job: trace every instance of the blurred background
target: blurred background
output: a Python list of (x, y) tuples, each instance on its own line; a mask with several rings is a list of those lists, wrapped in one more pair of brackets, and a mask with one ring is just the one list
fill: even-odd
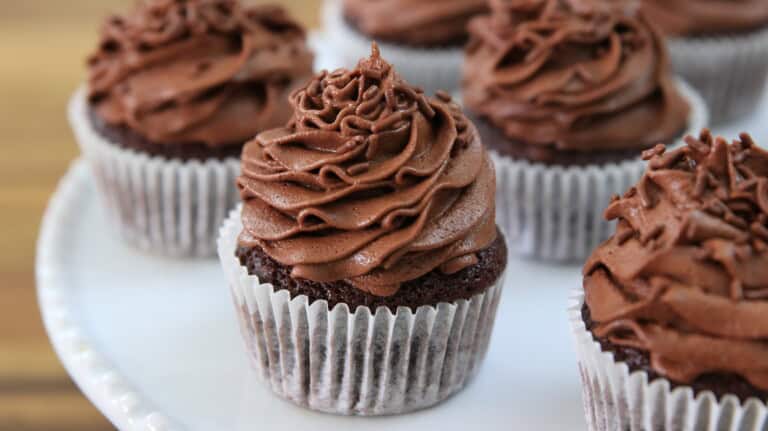
[[(123, 11), (133, 6), (134, 0), (0, 0), (0, 214), (0, 382), (0, 431), (71, 431), (109, 430), (113, 428), (82, 395), (68, 377), (52, 351), (40, 319), (35, 294), (34, 266), (35, 246), (40, 220), (47, 201), (58, 181), (78, 152), (65, 117), (65, 106), (70, 95), (84, 78), (84, 58), (96, 46), (101, 20), (110, 13)], [(317, 25), (320, 0), (274, 0), (269, 3), (282, 3), (310, 29)], [(260, 0), (250, 0), (250, 3), (268, 3)]]

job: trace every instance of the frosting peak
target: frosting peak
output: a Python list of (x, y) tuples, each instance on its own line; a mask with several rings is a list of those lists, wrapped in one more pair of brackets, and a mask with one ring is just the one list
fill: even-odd
[(378, 40), (418, 46), (428, 46), (460, 44), (467, 38), (466, 26), (471, 17), (488, 11), (487, 0), (344, 0), (344, 13), (346, 18), (363, 33)]
[(128, 127), (159, 145), (191, 142), (202, 143), (212, 146), (240, 144), (264, 129), (285, 123), (290, 114), (281, 99), (298, 80), (311, 74), (312, 56), (306, 47), (304, 31), (281, 8), (272, 6), (246, 7), (234, 0), (143, 0), (129, 15), (112, 17), (105, 22), (99, 49), (89, 58), (89, 80), (90, 100), (97, 113), (110, 125)]
[(596, 150), (626, 150), (647, 148), (656, 143), (673, 141), (686, 127), (688, 106), (676, 90), (672, 77), (666, 51), (661, 37), (638, 10), (638, 3), (630, 0), (493, 0), (491, 15), (475, 18), (470, 25), (470, 35), (463, 84), (465, 102), (470, 109), (497, 127), (509, 140), (553, 150), (587, 151)]
[(607, 210), (606, 218), (619, 220), (616, 234), (596, 251), (585, 267), (585, 288), (588, 306), (597, 325), (594, 331), (599, 337), (608, 337), (616, 344), (634, 347), (649, 352), (652, 366), (659, 373), (679, 382), (689, 383), (701, 375), (712, 373), (731, 373), (739, 375), (758, 388), (768, 389), (768, 363), (765, 358), (768, 347), (768, 272), (768, 152), (757, 147), (746, 133), (730, 144), (722, 138), (715, 138), (705, 129), (698, 139), (688, 136), (685, 147), (667, 153), (662, 145), (645, 152), (644, 157), (649, 161), (648, 170), (638, 185), (622, 197), (616, 197)]
[(360, 289), (378, 296), (392, 296), (402, 283), (438, 269), (450, 274), (476, 263), (475, 253), (488, 247), (495, 239), (494, 205), (495, 179), (492, 165), (481, 145), (475, 129), (448, 98), (429, 99), (419, 90), (408, 85), (380, 55), (375, 43), (372, 56), (361, 61), (355, 69), (322, 73), (290, 97), (295, 114), (287, 127), (266, 131), (246, 145), (243, 155), (243, 173), (238, 182), (244, 202), (241, 246), (259, 246), (273, 259), (292, 268), (292, 276), (319, 282), (345, 280)]

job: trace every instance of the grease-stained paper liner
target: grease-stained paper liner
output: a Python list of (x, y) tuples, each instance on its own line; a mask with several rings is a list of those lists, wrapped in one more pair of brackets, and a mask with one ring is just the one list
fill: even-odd
[(94, 175), (99, 195), (107, 208), (109, 216), (126, 242), (147, 252), (173, 256), (211, 256), (215, 254), (218, 230), (223, 220), (240, 199), (234, 184), (240, 169), (238, 159), (192, 161), (170, 160), (123, 148), (107, 140), (94, 130), (87, 112), (86, 89), (80, 88), (69, 103), (69, 119), (80, 148)]
[[(497, 186), (497, 222), (506, 232), (510, 253), (543, 260), (568, 262), (584, 260), (594, 248), (610, 236), (615, 224), (605, 220), (603, 214), (613, 195), (622, 195), (642, 177), (646, 163), (639, 158), (619, 163), (570, 167), (552, 166), (513, 159), (490, 151), (496, 168)], [(680, 80), (678, 87), (691, 106), (686, 134), (698, 135), (701, 129), (707, 126), (708, 116), (706, 105), (697, 92)], [(483, 121), (476, 121), (484, 139), (493, 133)]]
[(668, 44), (671, 60), (677, 73), (698, 90), (709, 106), (712, 123), (719, 124), (748, 115), (753, 112), (762, 100), (768, 75), (768, 28), (743, 35), (709, 37), (673, 38), (668, 40)]
[(420, 307), (415, 311), (401, 306), (394, 315), (388, 308), (381, 307), (374, 311), (364, 306), (353, 311), (344, 303), (329, 310), (327, 301), (317, 301), (310, 305), (305, 295), (292, 299), (286, 290), (275, 290), (271, 284), (262, 284), (256, 276), (250, 275), (235, 256), (238, 236), (242, 229), (239, 210), (235, 210), (222, 228), (219, 243), (219, 256), (233, 295), (246, 348), (258, 377), (277, 395), (302, 407), (334, 414), (368, 416), (401, 414), (433, 406), (461, 390), (477, 372), (487, 352), (503, 284), (504, 275), (488, 290), (467, 300)]
[[(431, 96), (438, 90), (444, 90), (450, 93), (458, 88), (464, 57), (463, 47), (427, 48), (412, 47), (384, 42), (377, 40), (383, 57), (395, 67), (400, 75), (404, 77), (410, 84), (415, 85), (423, 89), (427, 95)], [(332, 46), (339, 66), (348, 67), (353, 67), (362, 59), (370, 56), (372, 39), (362, 34), (348, 24), (343, 16), (341, 0), (326, 0), (323, 9), (324, 30)]]
[(673, 388), (667, 379), (659, 379), (649, 382), (647, 373), (641, 371), (631, 372), (625, 363), (615, 361), (612, 352), (603, 352), (600, 345), (586, 328), (581, 315), (584, 298), (583, 289), (577, 289), (573, 294), (568, 314), (575, 340), (587, 423), (589, 431), (640, 431), (653, 430), (676, 431), (758, 431), (768, 429), (768, 405), (753, 397), (742, 404), (735, 395), (728, 395), (719, 400), (711, 391), (701, 392), (695, 396), (692, 387), (681, 387)]

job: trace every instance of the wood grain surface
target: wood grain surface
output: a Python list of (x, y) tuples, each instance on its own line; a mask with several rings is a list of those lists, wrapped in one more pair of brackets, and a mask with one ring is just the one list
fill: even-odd
[[(66, 375), (50, 347), (39, 317), (34, 288), (34, 264), (35, 244), (41, 215), (56, 184), (78, 152), (65, 118), (65, 106), (68, 98), (84, 76), (83, 59), (95, 45), (100, 21), (109, 13), (124, 10), (132, 5), (133, 0), (0, 0), (0, 431), (110, 430), (114, 428), (85, 399)], [(309, 27), (317, 25), (320, 0), (281, 0), (295, 16)]]

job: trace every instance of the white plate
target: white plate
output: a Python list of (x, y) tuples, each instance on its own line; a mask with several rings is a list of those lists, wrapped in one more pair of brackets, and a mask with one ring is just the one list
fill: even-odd
[[(45, 215), (38, 246), (37, 269), (39, 300), (45, 325), (58, 356), (84, 393), (119, 428), (125, 430), (279, 430), (292, 429), (345, 431), (431, 429), (466, 431), (468, 425), (485, 430), (577, 430), (585, 428), (575, 361), (566, 313), (568, 291), (580, 283), (579, 268), (510, 260), (508, 281), (488, 359), (476, 380), (462, 393), (434, 409), (406, 416), (374, 419), (345, 418), (313, 413), (282, 402), (255, 381), (250, 372), (224, 278), (215, 260), (180, 261), (143, 255), (124, 246), (105, 222), (87, 167), (78, 160), (63, 179)], [(768, 138), (768, 123), (759, 116), (717, 131), (733, 137), (735, 131), (750, 130), (758, 141)], [(318, 61), (322, 67), (333, 67), (333, 60), (321, 52)]]

